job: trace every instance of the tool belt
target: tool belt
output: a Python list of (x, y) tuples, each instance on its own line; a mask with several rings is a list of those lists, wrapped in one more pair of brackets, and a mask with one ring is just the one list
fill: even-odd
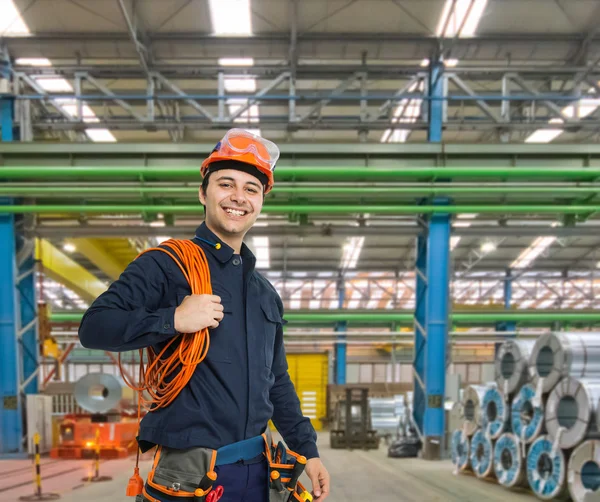
[(266, 457), (268, 465), (269, 493), (269, 502), (304, 502), (307, 492), (302, 484), (297, 481), (304, 468), (306, 459), (295, 452), (285, 449), (281, 441), (277, 446), (273, 441), (268, 427), (262, 435), (215, 450), (206, 448), (195, 448), (179, 450), (158, 446), (151, 469), (141, 495), (136, 500), (140, 502), (210, 502), (215, 495), (210, 495), (219, 484), (215, 470), (215, 466), (235, 463), (241, 460), (251, 460), (262, 454)]

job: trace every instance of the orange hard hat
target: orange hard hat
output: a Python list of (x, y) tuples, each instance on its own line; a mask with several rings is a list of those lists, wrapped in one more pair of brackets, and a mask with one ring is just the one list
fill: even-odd
[(274, 184), (274, 178), (273, 173), (280, 154), (278, 147), (272, 142), (243, 129), (234, 128), (228, 131), (215, 147), (207, 159), (204, 160), (201, 167), (201, 173), (204, 178), (210, 170), (210, 165), (215, 162), (230, 160), (238, 161), (253, 166), (266, 176), (268, 181), (265, 190), (265, 194), (271, 190)]

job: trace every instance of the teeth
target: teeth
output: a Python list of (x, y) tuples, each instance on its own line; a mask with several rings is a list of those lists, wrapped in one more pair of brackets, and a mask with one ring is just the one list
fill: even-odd
[(226, 212), (239, 216), (243, 216), (245, 213), (246, 212), (232, 209), (227, 208), (229, 209), (226, 209)]

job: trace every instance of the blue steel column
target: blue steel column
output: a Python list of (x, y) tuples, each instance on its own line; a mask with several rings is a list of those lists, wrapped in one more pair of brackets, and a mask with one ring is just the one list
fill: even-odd
[[(14, 96), (11, 94), (4, 94), (0, 93), (0, 141), (13, 141), (14, 111)], [(5, 79), (10, 79), (10, 69), (9, 62), (2, 59), (0, 59), (0, 80)], [(2, 54), (0, 51), (0, 58)]]
[(423, 431), (424, 439), (423, 459), (438, 459), (442, 455), (445, 426), (444, 408), (449, 322), (449, 299), (450, 291), (449, 284), (450, 262), (450, 214), (436, 214), (431, 217), (429, 224), (427, 260), (427, 280), (426, 311), (425, 384), (426, 402)]
[[(427, 230), (417, 238), (416, 275), (415, 336), (413, 368), (415, 379), (413, 417), (423, 442), (423, 459), (440, 459), (444, 447), (445, 427), (444, 412), (446, 365), (449, 322), (450, 226), (450, 214), (437, 214), (429, 217)], [(432, 58), (428, 83), (428, 94), (431, 99), (428, 100), (428, 138), (430, 142), (440, 142), (442, 138), (444, 107), (443, 97), (444, 93), (443, 64)], [(448, 200), (435, 200), (433, 204), (447, 204)]]
[(0, 391), (1, 395), (0, 422), (0, 455), (20, 453), (24, 450), (21, 440), (23, 433), (23, 421), (21, 397), (19, 390), (19, 377), (21, 373), (19, 353), (17, 343), (17, 336), (18, 324), (17, 319), (18, 309), (16, 293), (16, 247), (13, 215), (0, 213), (0, 257), (0, 347)]
[[(510, 310), (511, 306), (512, 296), (512, 272), (509, 268), (506, 272), (503, 285), (503, 292), (504, 306), (506, 310)], [(511, 334), (506, 337), (514, 337), (516, 329), (516, 323), (513, 321), (504, 321), (496, 323), (496, 330), (500, 332), (511, 332)], [(495, 352), (497, 353), (502, 342), (498, 342), (495, 346)]]
[[(346, 384), (346, 375), (347, 353), (346, 335), (347, 323), (346, 321), (340, 321), (336, 324), (335, 331), (341, 333), (337, 338), (339, 343), (336, 343), (336, 377), (335, 381), (337, 385), (342, 385)], [(345, 287), (343, 278), (340, 278), (337, 285), (338, 299), (338, 307), (341, 311), (344, 307), (345, 295)]]
[(432, 58), (429, 75), (428, 86), (428, 94), (429, 98), (428, 105), (428, 142), (442, 142), (443, 120), (445, 103), (443, 99), (444, 95), (444, 80), (443, 73), (444, 65), (440, 62), (434, 63)]
[(413, 365), (414, 383), (413, 406), (413, 419), (418, 429), (419, 434), (423, 435), (423, 427), (426, 404), (425, 383), (426, 377), (425, 373), (426, 345), (426, 304), (427, 282), (427, 235), (424, 233), (417, 237), (416, 262), (415, 266), (416, 284), (415, 293), (414, 346)]
[(24, 389), (24, 394), (36, 394), (38, 390), (38, 382), (37, 373), (39, 362), (38, 353), (37, 299), (34, 251), (34, 246), (24, 242), (21, 251), (24, 255), (16, 258), (22, 262), (17, 263), (19, 276), (18, 286), (22, 333), (20, 337), (23, 363), (22, 370), (22, 379), (25, 384)]

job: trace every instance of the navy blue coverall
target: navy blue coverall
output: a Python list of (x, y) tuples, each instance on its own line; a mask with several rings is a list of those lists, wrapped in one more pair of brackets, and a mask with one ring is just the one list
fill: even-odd
[[(206, 359), (197, 367), (191, 380), (170, 406), (146, 414), (141, 423), (139, 438), (140, 448), (145, 452), (156, 444), (178, 449), (201, 447), (214, 449), (260, 435), (271, 418), (291, 449), (309, 458), (317, 457), (316, 434), (308, 418), (302, 415), (299, 400), (289, 376), (283, 341), (283, 304), (276, 290), (255, 268), (256, 259), (244, 243), (239, 256), (203, 224), (197, 230), (193, 241), (204, 250), (209, 266), (213, 294), (218, 295), (224, 308), (224, 317), (217, 328), (210, 331), (210, 346)], [(149, 251), (133, 261), (107, 291), (97, 298), (83, 316), (79, 331), (80, 342), (87, 348), (120, 352), (153, 346), (158, 353), (170, 338), (178, 334), (174, 327), (174, 310), (192, 290), (173, 258), (160, 251)], [(235, 479), (244, 485), (238, 488), (249, 491), (247, 498), (230, 498), (236, 501), (268, 500), (251, 494), (251, 485), (267, 486), (266, 466), (251, 464), (247, 465), (220, 466), (219, 478), (225, 488), (226, 468), (235, 469)], [(221, 243), (220, 249), (216, 249), (215, 243)]]

